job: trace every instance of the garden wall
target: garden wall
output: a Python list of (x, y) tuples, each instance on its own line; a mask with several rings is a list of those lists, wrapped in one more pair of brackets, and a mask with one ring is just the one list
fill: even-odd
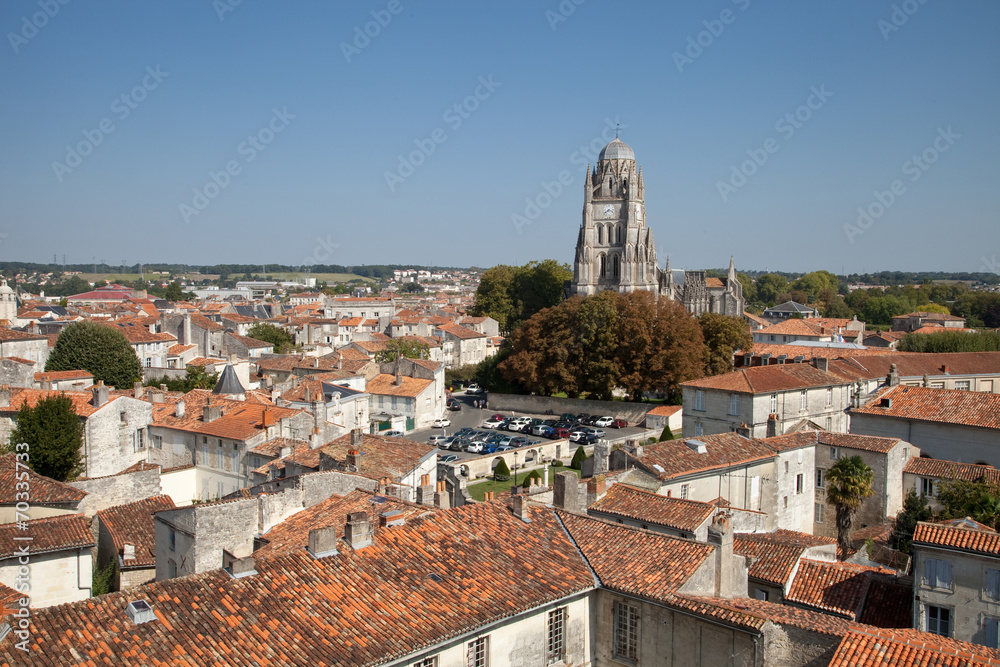
[(604, 415), (627, 420), (630, 426), (639, 426), (643, 424), (647, 412), (659, 404), (560, 398), (530, 395), (505, 394), (490, 392), (488, 396), (489, 410), (498, 412), (511, 411), (536, 414), (543, 414), (582, 413)]

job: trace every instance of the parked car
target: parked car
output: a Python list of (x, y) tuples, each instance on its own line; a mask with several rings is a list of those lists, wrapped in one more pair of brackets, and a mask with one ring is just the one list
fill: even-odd
[(468, 427), (464, 427), (460, 429), (454, 434), (457, 436), (464, 436), (467, 434), (475, 432), (475, 429)]
[(449, 446), (447, 442), (449, 438), (448, 436), (440, 435), (432, 435), (428, 440), (428, 444), (439, 446), (443, 445), (445, 449)]
[(386, 430), (388, 431), (383, 431), (378, 434), (386, 437), (401, 437), (404, 435), (402, 431), (396, 430)]
[(446, 418), (438, 418), (434, 420), (432, 427), (435, 428), (441, 428), (450, 427), (451, 423), (450, 419)]
[(576, 415), (569, 413), (563, 413), (560, 417), (561, 421), (573, 422), (577, 420)]
[(581, 423), (586, 423), (592, 416), (587, 413), (581, 413), (575, 416), (575, 420)]
[(480, 386), (476, 383), (472, 383), (468, 385), (465, 391), (466, 394), (477, 394), (481, 392)]
[(491, 429), (498, 429), (503, 422), (504, 424), (503, 420), (497, 420), (495, 421), (491, 418), (483, 423), (481, 426), (482, 428)]
[(461, 411), (461, 403), (455, 399), (451, 399), (447, 402), (447, 406), (450, 411)]
[(532, 428), (531, 433), (536, 436), (540, 436), (547, 437), (552, 430), (552, 426), (544, 424), (540, 424)]
[(614, 425), (615, 419), (609, 416), (603, 416), (594, 421), (594, 425), (600, 427), (608, 427)]
[(509, 444), (513, 447), (522, 447), (529, 444), (529, 439), (525, 436), (516, 436), (510, 440)]
[(463, 437), (455, 437), (449, 444), (449, 450), (454, 451), (464, 451), (466, 447), (471, 441)]
[(446, 455), (438, 455), (438, 463), (452, 463), (458, 460), (460, 458), (454, 454), (448, 454)]
[(569, 438), (570, 434), (569, 430), (565, 428), (553, 428), (550, 433), (547, 437), (552, 439)]
[(510, 451), (514, 449), (514, 447), (510, 445), (502, 445), (497, 447), (495, 451), (497, 452)]
[(628, 424), (627, 420), (621, 419), (615, 419), (611, 426), (615, 428), (627, 428)]
[(485, 443), (478, 441), (474, 441), (470, 443), (466, 449), (467, 452), (472, 453), (483, 453), (487, 446)]
[(570, 435), (570, 441), (578, 443), (582, 445), (588, 445), (596, 443), (599, 439), (599, 437), (592, 433), (587, 433), (576, 431)]

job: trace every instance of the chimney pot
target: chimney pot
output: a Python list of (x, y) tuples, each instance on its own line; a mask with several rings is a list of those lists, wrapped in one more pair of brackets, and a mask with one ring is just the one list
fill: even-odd
[(175, 404), (175, 416), (179, 418), (184, 417), (185, 413), (185, 403), (182, 399)]
[(345, 530), (345, 540), (353, 549), (358, 550), (370, 545), (372, 532), (370, 522), (368, 516), (365, 512), (353, 512), (348, 515)]

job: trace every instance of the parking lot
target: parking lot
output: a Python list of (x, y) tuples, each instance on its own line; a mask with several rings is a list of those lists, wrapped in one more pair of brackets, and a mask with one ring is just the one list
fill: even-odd
[[(433, 435), (452, 435), (462, 428), (473, 428), (486, 431), (489, 429), (481, 429), (482, 423), (494, 414), (502, 414), (506, 417), (517, 416), (525, 416), (531, 418), (547, 419), (558, 418), (558, 415), (551, 415), (508, 412), (500, 413), (494, 410), (480, 409), (473, 406), (473, 401), (480, 396), (455, 393), (451, 396), (462, 404), (461, 411), (447, 411), (444, 416), (451, 420), (451, 425), (446, 428), (427, 428), (415, 430), (405, 435), (407, 439), (425, 443)], [(600, 427), (605, 433), (604, 440), (613, 443), (621, 442), (627, 439), (640, 439), (648, 436), (644, 429), (630, 425), (626, 428)], [(482, 455), (476, 453), (450, 451), (446, 453), (457, 455), (459, 459), (474, 458)], [(524, 435), (532, 439), (550, 442), (547, 438), (527, 434), (513, 433), (510, 435)]]

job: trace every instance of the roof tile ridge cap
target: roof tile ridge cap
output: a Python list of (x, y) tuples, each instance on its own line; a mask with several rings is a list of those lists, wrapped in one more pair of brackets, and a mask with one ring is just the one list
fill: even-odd
[(755, 391), (752, 382), (751, 382), (749, 377), (747, 376), (746, 369), (741, 367), (741, 370), (743, 374), (744, 378), (752, 393)]
[(554, 510), (553, 513), (560, 527), (592, 575), (594, 581), (595, 587), (604, 587), (604, 584), (598, 575), (580, 546), (571, 533), (565, 523), (559, 511)]

